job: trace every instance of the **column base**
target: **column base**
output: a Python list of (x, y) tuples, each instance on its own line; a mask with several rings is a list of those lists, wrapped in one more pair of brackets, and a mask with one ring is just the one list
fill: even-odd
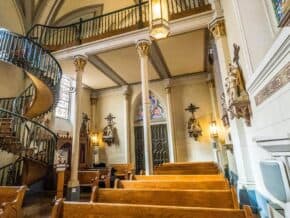
[(66, 198), (67, 201), (79, 201), (80, 199), (80, 186), (77, 186), (73, 187), (67, 187), (67, 191)]

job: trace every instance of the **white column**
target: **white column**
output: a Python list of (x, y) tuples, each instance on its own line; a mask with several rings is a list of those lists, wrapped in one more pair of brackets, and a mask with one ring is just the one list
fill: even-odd
[(169, 79), (165, 80), (166, 99), (167, 108), (167, 112), (168, 118), (167, 116), (168, 124), (168, 131), (169, 149), (169, 159), (171, 163), (176, 162), (176, 153), (175, 140), (174, 121), (172, 107), (172, 102), (171, 91), (172, 93), (171, 81), (172, 80)]
[(124, 103), (124, 135), (125, 153), (125, 161), (126, 163), (130, 163), (131, 161), (130, 141), (130, 93), (131, 95), (130, 91), (129, 86), (125, 86), (123, 87)]
[(81, 120), (80, 112), (81, 114), (80, 107), (81, 101), (82, 79), (84, 68), (87, 62), (86, 57), (82, 56), (75, 56), (74, 59), (74, 63), (76, 70), (76, 81), (75, 102), (75, 113), (73, 126), (72, 145), (71, 166), (71, 174), (70, 179), (68, 183), (68, 200), (78, 200), (79, 198), (79, 182), (78, 178), (79, 158), (79, 149), (80, 127)]
[(150, 41), (148, 40), (139, 40), (137, 44), (137, 49), (139, 56), (140, 60), (141, 80), (142, 97), (143, 117), (144, 139), (144, 144), (145, 166), (145, 171), (146, 175), (149, 175), (153, 173), (152, 147), (150, 119), (151, 119), (150, 114), (150, 109), (149, 90), (148, 69), (148, 55), (150, 47)]
[[(245, 128), (243, 124), (244, 120), (240, 120), (236, 119), (230, 120), (230, 131), (234, 149), (235, 157), (237, 163), (237, 167), (239, 179), (239, 183), (243, 186), (248, 184), (250, 185), (254, 184), (253, 177), (251, 170), (250, 165), (249, 153), (247, 145), (247, 140), (245, 134)], [(231, 61), (230, 51), (228, 45), (224, 21), (224, 17), (221, 17), (216, 19), (210, 23), (209, 27), (214, 36), (217, 49), (218, 56), (221, 76), (223, 83), (223, 89), (226, 94), (225, 79), (227, 75), (228, 69), (228, 65)], [(228, 102), (228, 97), (225, 93), (226, 102)]]

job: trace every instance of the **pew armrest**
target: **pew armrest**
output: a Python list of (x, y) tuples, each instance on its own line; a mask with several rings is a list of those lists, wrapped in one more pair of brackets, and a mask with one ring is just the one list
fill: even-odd
[(60, 199), (56, 200), (56, 201), (53, 207), (52, 212), (51, 218), (59, 218), (63, 217), (63, 207), (64, 201), (63, 199)]
[(119, 188), (119, 185), (120, 179), (116, 178), (118, 179), (115, 179), (114, 183), (114, 187), (115, 189)]
[(98, 185), (96, 185), (92, 187), (92, 190), (90, 198), (90, 202), (96, 202), (97, 198), (98, 190)]
[(254, 216), (251, 209), (248, 205), (244, 205), (243, 208), (245, 214), (245, 218), (254, 218)]

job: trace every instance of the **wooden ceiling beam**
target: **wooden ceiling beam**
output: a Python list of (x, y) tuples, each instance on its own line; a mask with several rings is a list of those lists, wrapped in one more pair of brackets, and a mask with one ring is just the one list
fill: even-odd
[(116, 72), (106, 63), (99, 57), (95, 55), (92, 55), (88, 56), (88, 61), (95, 67), (99, 70), (105, 75), (113, 81), (119, 86), (128, 85), (128, 83)]
[(166, 79), (171, 77), (171, 74), (167, 65), (165, 61), (162, 53), (161, 50), (158, 45), (155, 41), (153, 41), (151, 46), (149, 58), (153, 66), (158, 74), (161, 80), (162, 79)]

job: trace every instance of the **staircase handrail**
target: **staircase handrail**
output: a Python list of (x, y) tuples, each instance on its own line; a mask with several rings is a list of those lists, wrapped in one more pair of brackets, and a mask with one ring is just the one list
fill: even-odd
[(12, 116), (17, 117), (23, 120), (34, 124), (35, 125), (40, 127), (44, 129), (51, 134), (56, 144), (58, 138), (56, 133), (55, 133), (47, 127), (35, 121), (18, 114), (4, 109), (0, 108), (0, 115), (2, 111), (3, 112), (11, 115)]
[[(8, 30), (0, 27), (0, 38), (2, 39), (2, 43), (0, 45), (0, 59), (5, 62), (13, 63), (19, 67), (21, 67), (26, 71), (32, 74), (44, 82), (50, 89), (55, 97), (54, 106), (56, 105), (58, 98), (58, 90), (60, 85), (60, 81), (62, 76), (62, 71), (60, 65), (53, 55), (49, 51), (45, 49), (38, 43), (25, 36), (20, 35), (16, 33), (11, 32)], [(12, 46), (13, 43), (17, 45)], [(11, 54), (12, 51), (15, 54)], [(10, 44), (9, 40), (12, 41)], [(19, 39), (21, 41), (16, 41)]]
[[(40, 24), (36, 24), (30, 28), (26, 35), (32, 39), (38, 42), (48, 49), (52, 51), (58, 50), (88, 42), (93, 41), (111, 36), (138, 29), (141, 29), (149, 25), (149, 1), (143, 2), (110, 12), (87, 19), (80, 19), (80, 21), (65, 25), (57, 26), (52, 26)], [(211, 9), (211, 5), (208, 0), (167, 0), (169, 17), (169, 20), (173, 20), (194, 14), (201, 13)]]

